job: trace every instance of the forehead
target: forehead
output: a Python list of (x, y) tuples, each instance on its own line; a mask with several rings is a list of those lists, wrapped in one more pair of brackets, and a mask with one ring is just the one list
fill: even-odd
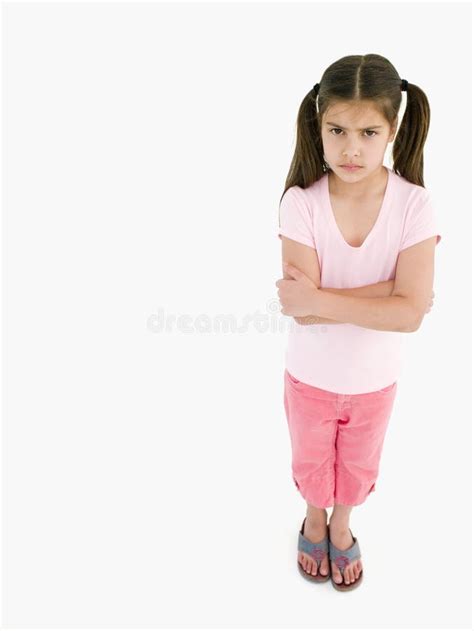
[(385, 119), (372, 103), (368, 102), (359, 102), (357, 103), (339, 103), (331, 105), (324, 113), (323, 118), (323, 122), (329, 121), (338, 123), (345, 127), (363, 128), (375, 125), (380, 125), (387, 126), (388, 124)]

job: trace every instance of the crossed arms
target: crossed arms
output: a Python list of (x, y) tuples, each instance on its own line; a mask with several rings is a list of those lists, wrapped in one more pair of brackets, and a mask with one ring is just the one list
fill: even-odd
[[(395, 279), (355, 288), (320, 288), (320, 270), (318, 257), (315, 249), (281, 235), (282, 245), (282, 260), (296, 267), (312, 280), (320, 292), (319, 313), (293, 318), (300, 324), (332, 324), (351, 323), (364, 327), (378, 330), (412, 332), (418, 329), (426, 313), (430, 310), (433, 294), (432, 290), (434, 275), (434, 254), (436, 237), (431, 237), (400, 252), (398, 258)], [(293, 278), (283, 270), (283, 279)]]

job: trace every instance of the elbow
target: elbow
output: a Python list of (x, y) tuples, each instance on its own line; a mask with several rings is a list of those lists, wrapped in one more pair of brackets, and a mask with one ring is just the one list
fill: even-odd
[(422, 323), (424, 316), (425, 315), (422, 315), (416, 320), (413, 328), (412, 331), (413, 332), (417, 331), (420, 327)]
[(403, 333), (413, 333), (419, 329), (423, 321), (424, 313), (419, 313), (419, 311), (413, 307), (406, 310), (404, 319), (397, 330), (398, 332)]
[(424, 314), (420, 314), (416, 313), (415, 314), (409, 321), (404, 330), (404, 332), (413, 332), (417, 331), (420, 327), (423, 320)]
[[(418, 330), (422, 323), (425, 312), (424, 310), (422, 311), (420, 307), (404, 296), (400, 296), (405, 299), (405, 306), (403, 310), (403, 320), (396, 330), (399, 332), (414, 332)], [(392, 296), (399, 296), (398, 294), (392, 294)]]

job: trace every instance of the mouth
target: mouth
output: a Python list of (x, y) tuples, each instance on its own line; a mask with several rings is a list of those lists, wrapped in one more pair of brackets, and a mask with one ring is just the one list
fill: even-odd
[(343, 164), (345, 165), (340, 165), (342, 169), (343, 168), (350, 171), (356, 170), (363, 167), (359, 166), (361, 165), (349, 164)]

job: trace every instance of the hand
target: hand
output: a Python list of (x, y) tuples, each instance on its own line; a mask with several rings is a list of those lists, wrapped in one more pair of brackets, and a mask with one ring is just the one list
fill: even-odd
[(293, 277), (293, 279), (279, 279), (275, 284), (279, 288), (278, 295), (282, 305), (281, 314), (291, 316), (303, 316), (315, 314), (315, 307), (319, 290), (313, 281), (309, 278), (300, 270), (294, 266), (284, 263), (284, 268), (286, 273)]
[(430, 301), (430, 302), (427, 308), (426, 313), (428, 313), (433, 305), (433, 301), (435, 294), (433, 290), (432, 295)]
[(313, 315), (309, 315), (307, 316), (298, 316), (294, 317), (294, 320), (299, 324), (304, 326), (317, 324), (320, 323), (321, 318), (317, 316)]

